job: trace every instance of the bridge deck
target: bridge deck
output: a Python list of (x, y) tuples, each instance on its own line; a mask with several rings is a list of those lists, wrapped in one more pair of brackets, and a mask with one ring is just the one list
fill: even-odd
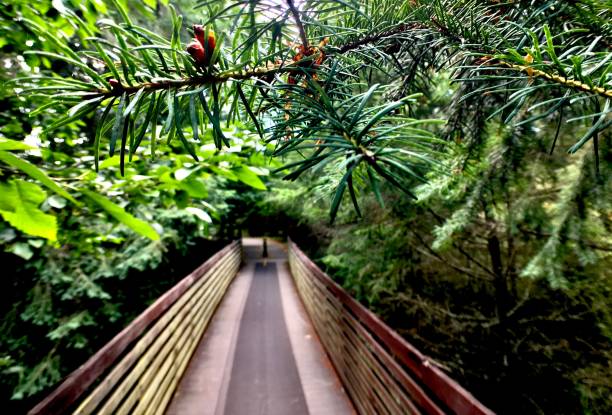
[(244, 238), (243, 243), (245, 254), (245, 264), (230, 287), (194, 355), (168, 409), (167, 414), (231, 415), (246, 414), (263, 415), (350, 414), (354, 412), (297, 296), (288, 268), (286, 249), (282, 244), (269, 242), (269, 259), (262, 260), (262, 240), (254, 238)]

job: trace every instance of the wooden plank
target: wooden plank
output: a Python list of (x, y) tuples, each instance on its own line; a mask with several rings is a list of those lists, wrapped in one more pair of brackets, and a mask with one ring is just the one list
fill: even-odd
[[(199, 318), (190, 326), (191, 330), (189, 332), (180, 334), (180, 340), (175, 347), (173, 355), (174, 359), (169, 366), (169, 369), (160, 371), (164, 376), (157, 375), (150, 384), (146, 394), (134, 411), (136, 413), (151, 413), (164, 410), (168, 403), (185, 369), (211, 320), (229, 285), (236, 273), (240, 262), (240, 258), (235, 258), (231, 264), (229, 272), (224, 272), (219, 279), (219, 283), (207, 297), (208, 302), (206, 307), (202, 311)], [(168, 399), (163, 399), (166, 395)]]
[[(352, 338), (352, 334), (345, 332), (342, 345), (347, 349), (341, 356), (347, 361), (347, 366), (350, 370), (351, 374), (354, 374), (359, 384), (363, 386), (364, 393), (358, 398), (371, 403), (374, 407), (377, 414), (390, 413), (389, 406), (394, 407), (391, 396), (387, 392), (386, 388), (373, 373), (373, 368), (367, 361), (369, 358), (363, 349), (364, 345), (360, 344), (356, 339)], [(401, 413), (398, 407), (394, 413)]]
[(368, 344), (372, 349), (372, 354), (381, 360), (381, 366), (384, 367), (395, 380), (406, 389), (406, 392), (402, 391), (398, 391), (398, 395), (401, 395), (402, 401), (407, 400), (413, 400), (428, 413), (441, 415), (445, 412), (437, 406), (425, 393), (422, 389), (397, 363), (371, 336), (371, 334), (366, 330), (349, 314), (346, 315), (347, 323), (365, 339), (364, 342)]
[(160, 415), (164, 413), (180, 381), (188, 366), (195, 351), (199, 344), (202, 337), (211, 321), (214, 314), (218, 306), (221, 302), (227, 289), (235, 276), (238, 270), (241, 258), (237, 258), (235, 270), (231, 276), (227, 281), (216, 301), (216, 306), (206, 318), (205, 324), (203, 324), (200, 332), (195, 337), (197, 341), (193, 342), (188, 352), (184, 354), (176, 373), (170, 380), (170, 383), (161, 397), (159, 404), (153, 404), (148, 413)]
[[(377, 366), (373, 357), (365, 342), (356, 335), (346, 324), (347, 313), (341, 305), (333, 306), (334, 311), (329, 311), (323, 315), (335, 314), (339, 316), (334, 323), (328, 325), (331, 327), (336, 327), (340, 329), (340, 334), (335, 336), (335, 341), (339, 346), (345, 349), (338, 354), (348, 362), (347, 365), (357, 375), (361, 383), (363, 383), (367, 396), (359, 396), (359, 399), (365, 399), (376, 404), (376, 413), (402, 413), (401, 409), (396, 405), (397, 399), (392, 394), (392, 388), (395, 387), (397, 393), (397, 387), (387, 375), (386, 382), (384, 385), (379, 373), (384, 370), (379, 363)], [(330, 294), (324, 290), (320, 290), (319, 287), (315, 287), (316, 293), (319, 297), (318, 303), (320, 306), (326, 303)]]
[[(363, 365), (361, 352), (348, 342), (346, 335), (342, 329), (342, 315), (344, 311), (342, 305), (333, 298), (329, 292), (312, 278), (308, 278), (308, 271), (298, 262), (293, 262), (292, 272), (298, 287), (298, 292), (307, 306), (312, 322), (334, 365), (356, 407), (363, 413), (374, 413), (385, 414), (394, 412), (388, 410), (386, 400), (392, 397), (383, 391), (381, 396), (373, 394), (371, 374)], [(405, 412), (391, 402), (396, 414)], [(384, 389), (379, 382), (377, 390)]]
[(341, 349), (339, 339), (342, 335), (340, 329), (338, 310), (330, 304), (328, 305), (318, 304), (321, 299), (316, 297), (316, 290), (313, 283), (313, 279), (306, 276), (305, 270), (290, 252), (290, 266), (299, 294), (307, 309), (314, 327), (331, 361), (344, 385), (349, 397), (359, 412), (364, 414), (375, 413), (375, 409), (367, 399), (365, 401), (359, 398), (367, 395), (351, 369), (351, 364), (346, 362), (345, 355), (345, 350)]
[(291, 261), (298, 263), (307, 269), (309, 274), (325, 286), (358, 320), (387, 350), (409, 369), (411, 373), (427, 386), (432, 393), (451, 410), (457, 413), (468, 415), (492, 415), (493, 413), (458, 384), (439, 369), (433, 362), (386, 325), (379, 318), (356, 301), (328, 276), (315, 265), (293, 242), (289, 240), (290, 257)]
[[(186, 307), (189, 308), (201, 295), (200, 289), (205, 283), (210, 283), (209, 279), (225, 261), (225, 258), (216, 264), (173, 305), (138, 342), (130, 351), (113, 369), (98, 386), (84, 401), (79, 407), (76, 412), (80, 414), (86, 414), (91, 413), (102, 400), (117, 384), (124, 375), (144, 353), (151, 350), (156, 351), (159, 346), (156, 346), (154, 342), (165, 341), (171, 332), (165, 330), (176, 314)], [(130, 390), (123, 391), (126, 393)]]
[(320, 336), (329, 336), (334, 338), (328, 338), (324, 344), (330, 360), (343, 383), (345, 389), (354, 406), (358, 408), (360, 413), (367, 414), (372, 413), (376, 413), (371, 401), (368, 397), (367, 391), (360, 380), (359, 374), (354, 369), (354, 362), (345, 357), (349, 355), (349, 351), (341, 343), (341, 338), (339, 334), (332, 332), (332, 334), (322, 332)]
[[(296, 284), (304, 302), (308, 304), (308, 308), (313, 323), (327, 349), (333, 356), (334, 361), (345, 382), (351, 385), (353, 400), (358, 401), (358, 407), (365, 411), (364, 404), (368, 409), (368, 413), (405, 413), (408, 409), (412, 413), (419, 412), (386, 372), (382, 375), (386, 383), (373, 376), (376, 372), (380, 378), (380, 372), (384, 370), (379, 363), (373, 372), (372, 366), (374, 357), (364, 346), (361, 339), (357, 341), (357, 347), (352, 344), (347, 349), (347, 333), (343, 330), (330, 330), (330, 328), (342, 328), (347, 324), (341, 320), (350, 317), (341, 304), (326, 288), (315, 279), (306, 277), (303, 265), (294, 262), (293, 272), (296, 279)], [(338, 345), (345, 348), (343, 350), (337, 349)], [(399, 402), (403, 403), (405, 407), (398, 406)], [(331, 303), (325, 306), (329, 300)], [(370, 365), (365, 364), (370, 361)], [(376, 396), (372, 395), (375, 391)]]
[[(374, 363), (374, 358), (363, 339), (358, 339), (356, 333), (349, 331), (345, 319), (352, 318), (349, 314), (324, 286), (314, 279), (310, 277), (309, 284), (318, 298), (316, 302), (320, 308), (325, 309), (324, 303), (332, 300), (334, 311), (321, 310), (324, 316), (340, 313), (342, 321), (335, 321), (331, 327), (343, 328), (341, 336), (336, 336), (341, 340), (345, 350), (335, 352), (338, 356), (334, 359), (338, 365), (339, 358), (347, 363), (342, 364), (350, 370), (346, 375), (359, 375), (355, 381), (355, 376), (350, 382), (352, 387), (357, 387), (364, 383), (361, 393), (352, 393), (354, 401), (376, 402), (376, 406), (374, 410), (378, 413), (404, 413), (410, 409), (412, 413), (419, 413), (405, 396), (401, 400), (406, 404), (404, 409), (396, 405), (398, 401), (397, 395), (402, 393), (393, 381), (378, 362)], [(313, 320), (317, 320), (318, 312), (315, 311)], [(385, 380), (386, 384), (382, 383), (381, 375)], [(320, 337), (326, 337), (324, 332)], [(395, 392), (395, 397), (389, 392)]]
[(234, 278), (238, 270), (241, 258), (237, 258), (235, 268), (228, 277), (225, 283), (215, 301), (215, 305), (209, 315), (207, 315), (199, 333), (195, 337), (196, 340), (188, 352), (183, 355), (182, 361), (174, 374), (171, 378), (167, 388), (161, 397), (159, 404), (152, 403), (151, 413), (156, 413), (163, 414), (165, 411), (169, 403), (171, 398), (175, 392), (178, 385), (192, 358), (195, 351), (199, 344), (202, 337), (206, 331), (213, 317), (227, 290)]
[(52, 415), (65, 413), (68, 408), (75, 403), (97, 378), (110, 368), (132, 342), (142, 335), (144, 331), (156, 320), (191, 286), (217, 262), (225, 256), (230, 250), (239, 245), (240, 241), (235, 241), (221, 250), (164, 294), (95, 354), (82, 365), (68, 376), (55, 390), (28, 412), (29, 415)]
[(170, 385), (169, 380), (172, 376), (177, 376), (177, 371), (181, 362), (185, 359), (190, 359), (193, 350), (189, 347), (193, 343), (198, 344), (200, 338), (211, 319), (229, 284), (237, 269), (235, 265), (237, 261), (233, 259), (228, 265), (228, 269), (219, 274), (216, 285), (211, 287), (210, 291), (206, 293), (205, 300), (205, 306), (198, 311), (197, 317), (189, 319), (189, 325), (182, 331), (177, 331), (174, 335), (177, 339), (170, 353), (170, 359), (165, 359), (163, 363), (164, 367), (156, 373), (155, 377), (150, 383), (145, 393), (134, 411), (138, 413), (141, 412), (152, 413), (153, 407), (157, 407), (160, 397), (166, 392), (166, 388)]
[[(194, 302), (199, 303), (198, 307), (184, 308), (185, 314), (176, 314), (169, 325), (161, 334), (139, 359), (137, 364), (119, 384), (115, 386), (115, 390), (97, 413), (104, 414), (126, 413), (140, 398), (145, 389), (143, 385), (148, 379), (154, 376), (155, 372), (169, 352), (173, 334), (188, 324), (190, 318), (198, 312), (201, 308), (206, 306), (206, 296), (212, 286), (218, 282), (217, 276), (224, 271), (227, 261), (223, 261), (221, 266), (213, 271), (211, 275), (205, 280), (199, 289), (199, 293), (193, 298)], [(116, 409), (121, 403), (120, 410)]]
[(181, 309), (188, 303), (193, 303), (193, 299), (199, 289), (224, 262), (226, 259), (225, 257), (218, 262), (181, 296), (179, 300), (165, 313), (156, 322), (134, 346), (102, 381), (85, 399), (79, 406), (74, 414), (88, 414), (92, 412), (116, 385), (125, 374), (141, 356), (161, 334), (168, 324)]
[[(193, 354), (214, 314), (237, 270), (235, 260), (230, 266), (229, 271), (223, 273), (218, 279), (219, 283), (207, 297), (207, 305), (201, 311), (195, 321), (190, 322), (189, 330), (176, 334), (179, 339), (172, 351), (173, 360), (166, 359), (164, 363), (167, 367), (159, 371), (155, 377), (150, 383), (147, 390), (134, 410), (135, 413), (153, 413), (162, 409), (169, 401), (169, 397), (174, 393), (174, 389)], [(168, 396), (168, 400), (164, 402), (164, 396)]]
[[(360, 358), (355, 357), (361, 354), (352, 344), (347, 342), (346, 334), (342, 330), (341, 316), (339, 316), (343, 311), (341, 304), (326, 304), (330, 294), (319, 288), (312, 278), (306, 279), (299, 264), (293, 269), (300, 280), (299, 284), (303, 295), (308, 303), (318, 306), (310, 307), (313, 323), (335, 366), (346, 387), (355, 405), (359, 408), (361, 413), (389, 413), (382, 397), (372, 395), (373, 391), (370, 377)], [(403, 412), (395, 405), (395, 413)], [(383, 396), (388, 399), (391, 397), (383, 392)], [(380, 384), (378, 389), (383, 389)]]
[[(372, 345), (368, 343), (367, 339), (352, 328), (350, 324), (343, 325), (346, 340), (353, 343), (354, 350), (350, 353), (361, 356), (353, 363), (358, 367), (363, 368), (363, 375), (367, 382), (366, 384), (376, 393), (384, 398), (383, 403), (391, 413), (402, 413), (399, 404), (402, 403), (412, 413), (418, 414), (420, 412), (412, 402), (410, 398), (395, 380), (388, 374), (386, 365), (378, 359), (380, 358), (372, 348)], [(440, 415), (444, 413), (435, 408)], [(344, 318), (350, 318), (350, 316), (345, 315)]]

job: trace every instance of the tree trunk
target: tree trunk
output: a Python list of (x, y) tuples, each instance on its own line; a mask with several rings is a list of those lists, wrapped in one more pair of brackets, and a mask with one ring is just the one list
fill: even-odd
[(501, 245), (496, 233), (494, 231), (487, 239), (487, 244), (493, 272), (495, 276), (494, 284), (496, 293), (496, 308), (498, 317), (500, 321), (504, 319), (512, 307), (512, 297), (503, 270), (501, 252)]

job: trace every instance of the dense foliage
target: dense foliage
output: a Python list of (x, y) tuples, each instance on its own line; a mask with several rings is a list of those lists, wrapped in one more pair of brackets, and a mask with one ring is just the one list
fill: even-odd
[[(611, 190), (612, 10), (606, 0), (522, 0), (510, 2), (465, 0), (366, 1), (338, 0), (256, 0), (175, 2), (104, 0), (39, 2), (35, 7), (18, 0), (5, 2), (0, 13), (0, 45), (4, 51), (0, 141), (0, 243), (15, 272), (2, 283), (14, 288), (4, 311), (1, 353), (5, 395), (18, 400), (45, 390), (78, 362), (66, 356), (78, 349), (84, 357), (170, 283), (165, 278), (143, 281), (144, 275), (208, 237), (231, 238), (240, 228), (257, 232), (288, 231), (308, 246), (334, 276), (499, 413), (609, 413), (612, 408), (612, 285)], [(254, 193), (244, 189), (265, 190), (269, 168), (295, 184), (271, 180), (274, 191)], [(140, 284), (151, 289), (132, 307), (126, 300)], [(93, 325), (106, 328), (103, 336), (92, 333)]]

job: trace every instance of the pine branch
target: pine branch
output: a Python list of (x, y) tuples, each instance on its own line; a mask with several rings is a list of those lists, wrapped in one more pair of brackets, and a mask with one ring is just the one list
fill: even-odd
[[(418, 104), (416, 92), (428, 92), (431, 70), (449, 73), (453, 81), (476, 85), (449, 110), (457, 110), (470, 96), (500, 95), (481, 110), (483, 119), (501, 114), (508, 123), (527, 103), (561, 87), (567, 93), (548, 109), (541, 108), (527, 123), (565, 106), (583, 111), (576, 119), (593, 121), (588, 133), (571, 148), (575, 151), (608, 124), (609, 103), (597, 112), (583, 94), (609, 99), (612, 95), (608, 82), (609, 58), (599, 42), (582, 33), (551, 35), (545, 16), (532, 16), (511, 5), (498, 8), (473, 0), (404, 3), (398, 7), (388, 0), (373, 8), (371, 3), (339, 1), (331, 8), (326, 0), (304, 3), (300, 11), (293, 0), (285, 0), (288, 7), (272, 9), (268, 5), (250, 0), (239, 0), (226, 8), (212, 10), (207, 23), (231, 17), (231, 26), (246, 29), (233, 31), (230, 43), (220, 31), (218, 40), (206, 25), (187, 47), (181, 45), (182, 18), (172, 10), (172, 36), (170, 41), (142, 27), (134, 26), (125, 15), (123, 24), (105, 19), (99, 28), (108, 32), (93, 33), (81, 43), (87, 50), (75, 50), (64, 38), (47, 33), (31, 21), (37, 35), (48, 39), (55, 52), (38, 52), (45, 57), (66, 62), (83, 77), (37, 77), (15, 81), (26, 92), (52, 101), (33, 114), (52, 107), (60, 116), (46, 127), (48, 131), (64, 126), (104, 106), (94, 143), (96, 163), (101, 139), (109, 132), (111, 153), (118, 145), (123, 166), (127, 130), (135, 137), (129, 140), (130, 157), (150, 130), (152, 147), (159, 137), (179, 138), (187, 152), (197, 159), (193, 143), (202, 138), (197, 132), (203, 122), (212, 124), (211, 134), (217, 148), (230, 144), (220, 125), (240, 118), (257, 126), (261, 108), (271, 123), (257, 131), (276, 146), (276, 156), (292, 152), (304, 157), (288, 167), (295, 169), (286, 178), (293, 179), (321, 165), (348, 172), (335, 190), (336, 210), (347, 187), (355, 205), (359, 175), (369, 175), (371, 189), (377, 189), (379, 178), (411, 195), (411, 187), (435, 162), (434, 154), (446, 144), (408, 118)], [(410, 83), (396, 94), (401, 99), (389, 103), (396, 75)], [(295, 35), (292, 19), (302, 41), (298, 50), (282, 41)], [(371, 84), (372, 73), (386, 78), (389, 88)], [(324, 39), (317, 47), (310, 46), (310, 39)], [(158, 138), (158, 124), (164, 125)]]
[[(531, 65), (521, 65), (508, 61), (497, 58), (481, 59), (479, 65), (488, 66), (494, 68), (501, 65), (526, 74), (531, 78), (538, 78), (547, 80), (566, 88), (601, 96), (605, 98), (612, 98), (612, 89), (608, 89), (600, 86), (591, 86), (583, 82), (547, 72)], [(407, 34), (416, 29), (432, 29), (432, 26), (416, 22), (408, 24), (401, 24), (391, 29), (377, 33), (371, 34), (336, 48), (339, 53), (346, 53), (359, 49), (359, 48), (387, 40), (394, 40), (398, 35)], [(450, 30), (439, 23), (435, 18), (430, 21), (439, 34), (453, 41), (464, 43), (461, 38), (453, 34)], [(493, 49), (471, 46), (471, 53), (478, 54), (491, 55), (500, 52)], [(401, 43), (401, 40), (395, 40)]]
[(412, 23), (410, 24), (400, 24), (393, 28), (377, 33), (367, 35), (363, 38), (352, 41), (338, 47), (338, 52), (342, 54), (352, 51), (364, 46), (379, 42), (388, 38), (392, 38), (397, 35), (407, 33), (418, 28), (424, 28), (427, 26), (417, 23)]
[[(149, 92), (161, 90), (166, 90), (170, 88), (179, 88), (210, 85), (239, 80), (246, 80), (256, 78), (265, 78), (277, 74), (295, 71), (297, 67), (296, 63), (292, 62), (285, 65), (281, 64), (264, 66), (250, 70), (221, 72), (217, 74), (198, 75), (179, 79), (167, 79), (154, 82), (147, 82), (139, 84), (127, 86), (120, 84), (110, 89), (99, 89), (96, 96), (107, 98), (122, 96), (125, 92), (129, 95), (134, 94), (141, 90), (145, 92)], [(91, 98), (93, 96), (88, 96), (87, 99)]]
[(599, 95), (605, 98), (612, 98), (612, 89), (607, 89), (603, 87), (595, 86), (591, 86), (583, 82), (543, 71), (532, 66), (522, 65), (518, 65), (500, 60), (494, 60), (488, 61), (494, 66), (498, 64), (502, 65), (514, 70), (527, 74), (529, 78), (538, 78), (545, 79), (552, 82), (569, 89), (573, 89), (595, 95)]
[(300, 17), (300, 11), (296, 8), (293, 0), (287, 0), (288, 7), (293, 17), (299, 33), (304, 50), (309, 50), (309, 43), (302, 21)]

